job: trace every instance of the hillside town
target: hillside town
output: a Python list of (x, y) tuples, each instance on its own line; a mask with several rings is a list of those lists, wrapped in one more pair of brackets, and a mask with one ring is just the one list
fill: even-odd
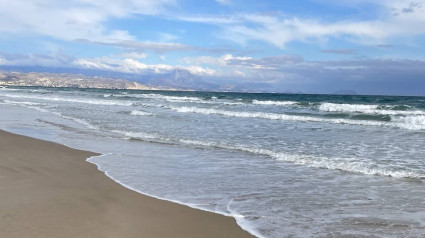
[(64, 87), (87, 88), (123, 89), (150, 90), (162, 90), (166, 88), (148, 86), (139, 83), (126, 80), (110, 78), (98, 76), (88, 76), (79, 74), (77, 75), (72, 74), (38, 73), (33, 72), (27, 73), (3, 71), (0, 71), (0, 86), (31, 86), (54, 87)]

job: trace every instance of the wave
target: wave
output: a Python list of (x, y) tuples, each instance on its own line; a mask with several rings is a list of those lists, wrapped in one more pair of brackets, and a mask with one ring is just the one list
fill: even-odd
[(259, 105), (274, 106), (293, 107), (300, 108), (300, 107), (304, 108), (313, 107), (320, 105), (321, 104), (317, 102), (299, 101), (283, 101), (261, 100), (254, 100), (256, 99), (252, 100), (252, 104)]
[[(252, 104), (261, 105), (277, 106), (298, 107), (307, 107), (324, 112), (339, 113), (354, 113), (376, 115), (378, 114), (383, 115), (425, 115), (425, 111), (419, 110), (415, 110), (411, 106), (405, 105), (391, 105), (357, 104), (331, 103), (325, 102), (319, 103), (307, 102), (285, 101), (270, 101), (252, 100)], [(353, 118), (356, 119), (361, 118), (361, 116), (358, 118)], [(383, 120), (388, 120), (388, 116), (387, 118)]]
[(320, 122), (324, 119), (313, 117), (300, 116), (281, 114), (272, 113), (258, 112), (251, 112), (229, 111), (221, 110), (209, 108), (187, 107), (170, 107), (172, 110), (183, 113), (190, 113), (207, 114), (205, 115), (214, 114), (224, 116), (232, 117), (251, 118), (256, 118), (276, 120), (282, 120), (305, 121), (313, 121)]
[(345, 172), (359, 173), (369, 175), (378, 175), (399, 178), (413, 178), (420, 179), (425, 178), (425, 173), (418, 172), (407, 169), (403, 169), (371, 163), (354, 158), (343, 158), (321, 157), (306, 155), (292, 154), (281, 152), (276, 152), (271, 150), (259, 148), (236, 145), (231, 145), (212, 142), (207, 142), (188, 140), (178, 140), (185, 144), (198, 146), (218, 148), (251, 153), (253, 154), (264, 155), (268, 156), (277, 160), (303, 165), (311, 167), (347, 171)]
[(45, 105), (41, 103), (29, 102), (21, 101), (3, 100), (3, 104), (12, 105), (22, 106), (23, 107), (37, 110), (38, 111), (46, 113), (49, 112), (51, 112), (46, 109), (41, 107), (41, 106)]
[(153, 114), (149, 112), (134, 110), (130, 112), (131, 115), (140, 116), (152, 116)]
[(414, 115), (416, 116), (411, 116), (399, 117), (392, 120), (392, 122), (398, 126), (398, 127), (411, 130), (425, 130), (425, 115)]
[(372, 114), (395, 115), (425, 115), (425, 111), (415, 110), (411, 110), (412, 108), (406, 105), (374, 105), (352, 104), (347, 104), (325, 103), (321, 103), (317, 110), (328, 112), (342, 112), (355, 113)]
[(365, 120), (345, 119), (323, 118), (308, 116), (304, 116), (281, 114), (274, 113), (256, 112), (251, 112), (229, 111), (208, 108), (186, 107), (170, 107), (172, 110), (183, 113), (192, 113), (205, 114), (207, 115), (212, 114), (230, 117), (251, 118), (255, 118), (273, 120), (293, 121), (310, 122), (320, 122), (340, 124), (358, 125), (371, 126), (386, 126), (406, 129), (411, 130), (425, 130), (425, 121), (424, 116), (409, 116), (398, 118), (394, 121), (387, 121), (386, 119), (378, 120)]
[(105, 94), (104, 97), (127, 97), (132, 98), (130, 97), (136, 98), (155, 99), (163, 99), (173, 101), (171, 100), (186, 101), (199, 101), (203, 99), (197, 97), (193, 97), (181, 96), (182, 97), (176, 96), (165, 96), (167, 95), (148, 93), (150, 94)]
[(273, 101), (267, 100), (269, 101), (252, 100), (253, 105), (254, 104), (261, 105), (275, 105), (282, 106), (295, 105), (298, 103), (294, 101)]
[(349, 115), (347, 116), (351, 119), (360, 120), (380, 121), (390, 122), (392, 119), (390, 115), (374, 114), (375, 115), (365, 114), (359, 114), (357, 115)]
[(86, 127), (86, 128), (97, 131), (102, 129), (100, 127), (93, 124), (86, 120), (72, 117), (63, 115), (63, 114), (56, 112), (52, 112), (52, 113), (65, 119), (67, 119), (75, 122)]
[(0, 86), (0, 90), (3, 91), (19, 91), (22, 89), (18, 89), (10, 88), (6, 86)]
[(184, 96), (185, 97), (173, 96), (166, 96), (162, 95), (155, 98), (159, 99), (164, 100), (168, 102), (181, 103), (191, 103), (210, 104), (215, 104), (234, 105), (241, 105), (244, 103), (240, 102), (235, 102), (227, 100), (220, 99), (214, 98), (207, 100), (203, 98), (192, 97), (188, 97)]
[[(280, 161), (290, 162), (296, 164), (310, 167), (344, 171), (349, 172), (370, 175), (388, 176), (398, 178), (408, 178), (421, 179), (425, 178), (425, 175), (420, 168), (415, 169), (405, 168), (395, 165), (385, 165), (370, 161), (361, 160), (357, 158), (348, 158), (316, 156), (299, 154), (293, 154), (255, 147), (228, 143), (201, 141), (166, 137), (158, 134), (152, 134), (141, 132), (130, 132), (126, 131), (105, 129), (91, 123), (85, 120), (62, 115), (63, 114), (52, 112), (55, 114), (78, 123), (90, 129), (97, 131), (103, 131), (118, 134), (124, 136), (124, 139), (133, 140), (138, 140), (146, 142), (177, 144), (199, 147), (213, 148), (237, 151), (267, 156)], [(425, 115), (417, 118), (413, 119), (413, 123), (423, 123), (425, 120)], [(410, 119), (406, 119), (411, 123)]]
[(134, 104), (131, 102), (125, 102), (108, 100), (104, 100), (85, 98), (78, 99), (76, 98), (59, 97), (47, 96), (37, 96), (33, 95), (15, 94), (3, 94), (0, 96), (3, 96), (11, 98), (18, 98), (33, 99), (47, 101), (69, 102), (88, 104), (101, 105), (109, 105), (130, 106)]
[(8, 100), (4, 100), (5, 103), (14, 104), (22, 105), (33, 106), (40, 106), (45, 104), (42, 103), (33, 102), (21, 101), (16, 101)]
[(110, 153), (108, 154), (104, 154), (97, 156), (93, 156), (86, 159), (86, 161), (95, 165), (99, 171), (101, 171), (108, 177), (122, 186), (128, 189), (147, 196), (161, 200), (170, 202), (190, 207), (190, 208), (197, 209), (203, 211), (210, 212), (222, 215), (228, 217), (233, 217), (236, 221), (236, 222), (241, 228), (249, 233), (254, 236), (260, 238), (265, 238), (257, 231), (256, 227), (253, 227), (247, 220), (245, 216), (236, 212), (235, 210), (231, 209), (230, 204), (232, 201), (229, 202), (227, 206), (227, 211), (221, 211), (216, 209), (208, 208), (201, 206), (197, 204), (185, 202), (178, 200), (164, 197), (155, 195), (150, 193), (147, 193), (139, 189), (137, 189), (133, 186), (121, 181), (118, 177), (114, 177), (111, 173), (103, 169), (99, 162), (96, 162), (96, 159), (106, 156), (115, 155)]
[(166, 139), (168, 138), (164, 138), (157, 135), (144, 133), (140, 132), (129, 132), (117, 130), (111, 130), (111, 132), (124, 135), (125, 137), (126, 135), (126, 139)]
[(112, 97), (125, 98), (132, 99), (130, 98), (144, 99), (153, 99), (174, 103), (189, 103), (210, 104), (216, 104), (235, 105), (239, 105), (244, 104), (241, 102), (234, 102), (227, 100), (219, 99), (216, 97), (212, 97), (207, 99), (205, 98), (196, 97), (180, 96), (168, 96), (160, 94), (124, 94), (126, 95), (120, 94), (106, 94), (102, 96), (107, 98)]
[(310, 167), (344, 171), (354, 173), (369, 175), (387, 176), (397, 178), (408, 178), (421, 179), (425, 178), (425, 174), (419, 168), (417, 171), (406, 168), (402, 168), (395, 166), (379, 164), (372, 161), (366, 161), (355, 158), (325, 157), (297, 154), (293, 154), (282, 152), (277, 152), (272, 150), (260, 148), (250, 147), (242, 145), (232, 145), (223, 143), (199, 141), (184, 139), (179, 139), (164, 137), (158, 135), (139, 132), (129, 132), (114, 130), (112, 132), (124, 135), (126, 139), (135, 140), (140, 140), (146, 142), (156, 142), (188, 145), (198, 147), (222, 149), (249, 153), (259, 155), (267, 156), (277, 160)]

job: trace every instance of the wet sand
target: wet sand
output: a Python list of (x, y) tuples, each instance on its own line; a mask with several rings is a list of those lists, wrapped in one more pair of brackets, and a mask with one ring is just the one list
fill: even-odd
[(116, 238), (137, 237), (153, 238), (158, 237), (230, 237), (253, 237), (238, 226), (233, 218), (190, 208), (185, 206), (139, 194), (124, 187), (110, 179), (97, 169), (95, 165), (86, 162), (87, 158), (96, 154), (91, 152), (76, 150), (62, 145), (0, 131), (0, 237), (12, 238), (83, 237), (112, 237)]

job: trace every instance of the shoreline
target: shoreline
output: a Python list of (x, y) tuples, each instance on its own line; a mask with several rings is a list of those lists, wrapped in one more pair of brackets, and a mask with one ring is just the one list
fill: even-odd
[(0, 130), (0, 200), (0, 236), (11, 237), (187, 237), (255, 237), (238, 226), (234, 218), (207, 211), (204, 211), (139, 193), (118, 183), (97, 168), (95, 164), (88, 162), (89, 158), (100, 154), (70, 148), (64, 145), (19, 135)]

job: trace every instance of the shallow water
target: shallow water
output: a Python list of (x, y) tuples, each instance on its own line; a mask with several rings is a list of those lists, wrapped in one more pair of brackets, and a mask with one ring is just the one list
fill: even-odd
[(0, 88), (0, 126), (7, 130), (63, 143), (72, 147), (100, 152), (106, 155), (89, 159), (111, 177), (129, 187), (146, 194), (204, 209), (234, 216), (242, 227), (258, 236), (269, 237), (339, 237), (345, 235), (380, 237), (418, 237), (425, 232), (425, 192), (423, 182), (425, 175), (425, 104), (423, 98), (417, 97), (302, 95), (141, 91), (36, 88)]

